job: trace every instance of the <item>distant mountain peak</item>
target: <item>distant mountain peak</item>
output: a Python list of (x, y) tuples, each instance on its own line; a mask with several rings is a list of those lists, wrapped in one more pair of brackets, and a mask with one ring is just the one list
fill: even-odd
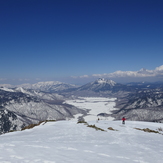
[(76, 86), (74, 85), (61, 82), (57, 81), (47, 81), (45, 82), (40, 82), (33, 84), (20, 85), (19, 87), (22, 87), (27, 89), (31, 89), (50, 92), (52, 91), (55, 92), (64, 90), (72, 88), (76, 88)]
[(56, 81), (47, 81), (43, 82), (39, 82), (32, 85), (36, 85), (38, 86), (41, 85), (39, 86), (46, 85), (51, 85), (64, 84), (62, 82)]
[(110, 84), (108, 85), (113, 86), (117, 83), (112, 80), (104, 79), (105, 78), (100, 78), (96, 80), (95, 83), (102, 84)]
[(115, 87), (120, 85), (118, 84), (112, 80), (104, 79), (105, 78), (100, 78), (98, 79), (93, 82), (91, 82), (82, 86), (77, 89), (80, 90), (89, 90), (97, 92), (102, 91), (108, 91), (113, 89)]

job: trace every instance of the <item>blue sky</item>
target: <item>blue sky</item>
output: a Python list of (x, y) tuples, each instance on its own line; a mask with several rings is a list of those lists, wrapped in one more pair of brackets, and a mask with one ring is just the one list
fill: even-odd
[[(163, 64), (163, 1), (161, 0), (6, 0), (0, 2), (0, 18), (1, 22), (0, 29), (0, 52), (1, 56), (0, 65), (0, 83), (8, 83), (13, 84), (42, 81), (51, 80), (57, 80), (74, 83), (78, 83), (91, 80), (93, 74), (109, 74), (118, 71), (138, 71), (142, 68), (149, 70), (154, 70)], [(81, 77), (85, 75), (85, 80)]]

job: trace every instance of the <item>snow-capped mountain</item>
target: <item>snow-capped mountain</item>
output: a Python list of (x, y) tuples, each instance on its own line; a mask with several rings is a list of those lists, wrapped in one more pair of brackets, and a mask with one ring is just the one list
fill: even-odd
[(39, 82), (34, 84), (28, 85), (30, 84), (19, 85), (22, 87), (28, 89), (33, 89), (41, 91), (50, 92), (57, 92), (65, 90), (72, 88), (76, 88), (77, 86), (70, 84), (65, 83), (57, 81), (48, 81), (46, 82)]
[(78, 90), (87, 90), (96, 91), (109, 90), (115, 86), (116, 84), (114, 81), (105, 79), (104, 78), (101, 78), (97, 79), (97, 80), (84, 85), (78, 88)]
[(105, 78), (100, 78), (98, 79), (93, 82), (91, 82), (82, 86), (77, 89), (79, 91), (85, 91), (83, 90), (98, 92), (111, 91), (113, 92), (125, 90), (127, 91), (128, 89), (129, 88), (125, 86), (125, 85), (117, 83), (112, 80), (104, 79)]
[(93, 83), (99, 84), (103, 84), (106, 85), (107, 84), (111, 86), (115, 86), (116, 84), (117, 83), (112, 80), (108, 80), (103, 78), (100, 78), (98, 79)]

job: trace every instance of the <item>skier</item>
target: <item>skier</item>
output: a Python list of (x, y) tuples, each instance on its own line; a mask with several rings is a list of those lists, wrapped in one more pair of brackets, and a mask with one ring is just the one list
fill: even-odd
[(122, 119), (122, 124), (126, 124), (125, 123), (126, 118), (124, 116)]

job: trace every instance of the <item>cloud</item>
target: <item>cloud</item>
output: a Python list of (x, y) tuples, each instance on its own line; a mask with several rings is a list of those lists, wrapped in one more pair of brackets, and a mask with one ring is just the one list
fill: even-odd
[(88, 75), (82, 75), (84, 76), (80, 76), (80, 78), (88, 78), (90, 76)]
[(156, 67), (155, 71), (162, 72), (163, 74), (163, 65), (162, 65), (158, 67)]
[(163, 65), (160, 66), (155, 68), (154, 70), (150, 70), (143, 68), (138, 71), (123, 71), (119, 70), (112, 73), (97, 74), (93, 74), (88, 76), (89, 75), (85, 75), (77, 77), (75, 78), (91, 78), (89, 79), (96, 78), (105, 78), (116, 79), (125, 78), (127, 79), (132, 78), (134, 82), (134, 79), (138, 79), (139, 77), (140, 81), (142, 78), (142, 80), (146, 78), (150, 79), (155, 78), (163, 78)]
[(153, 70), (148, 70), (144, 68), (143, 68), (138, 71), (119, 71), (121, 70), (112, 73), (106, 74), (94, 74), (91, 76), (98, 77), (103, 77), (114, 78), (119, 77), (117, 78), (122, 77), (154, 77), (163, 76), (163, 65), (159, 67), (157, 67)]
[(84, 75), (80, 76), (72, 76), (70, 77), (76, 79), (81, 78), (89, 78), (91, 76), (87, 75)]

